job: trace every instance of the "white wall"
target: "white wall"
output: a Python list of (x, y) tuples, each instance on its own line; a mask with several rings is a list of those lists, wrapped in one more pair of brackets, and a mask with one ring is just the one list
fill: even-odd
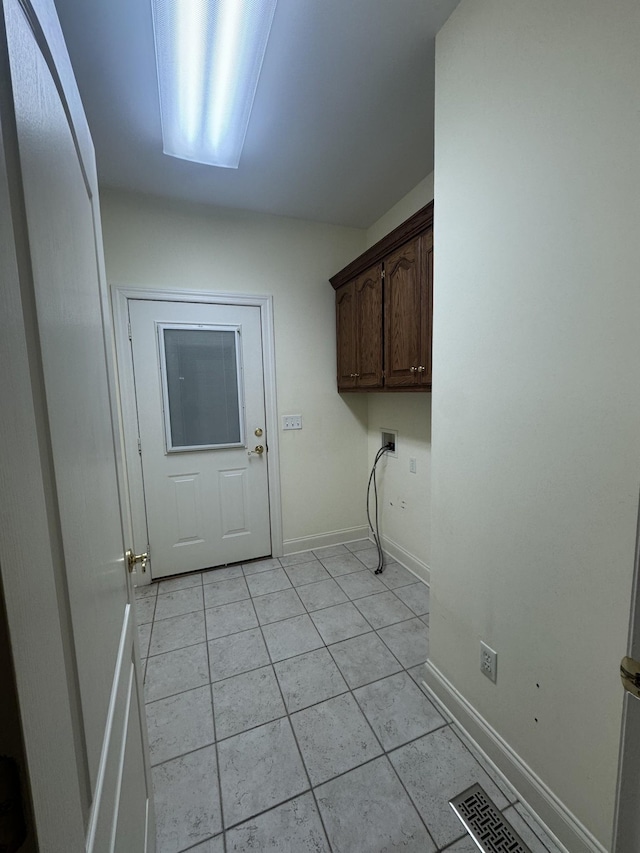
[(421, 181), (381, 217), (369, 227), (366, 233), (366, 248), (370, 247), (424, 206), (434, 199), (434, 176), (433, 171)]
[[(386, 549), (428, 581), (429, 573), (431, 534), (431, 393), (379, 393), (373, 392), (366, 395), (368, 399), (368, 456), (370, 469), (381, 443), (380, 431), (384, 428), (398, 431), (397, 458), (383, 457), (379, 465), (381, 535)], [(367, 247), (372, 245), (433, 199), (433, 174), (430, 174), (367, 230)], [(409, 472), (409, 461), (411, 457), (416, 458), (416, 474)]]
[(309, 537), (365, 526), (364, 495), (366, 485), (367, 401), (365, 396), (344, 398), (336, 393), (336, 364), (334, 292), (327, 279), (363, 251), (365, 231), (263, 215), (175, 204), (152, 198), (103, 190), (101, 198), (107, 278), (111, 285), (173, 289), (177, 288), (274, 295), (278, 415), (302, 414), (303, 430), (279, 433), (285, 552), (310, 547)]
[[(381, 430), (397, 430), (398, 438), (396, 448), (397, 458), (385, 455), (378, 464), (377, 477), (379, 487), (380, 529), (383, 545), (390, 555), (401, 561), (428, 583), (431, 539), (431, 395), (427, 393), (373, 393), (369, 394), (368, 433), (369, 469), (381, 444)], [(409, 464), (412, 457), (416, 460), (416, 473), (410, 473)]]
[[(640, 112), (638, 108), (640, 6), (637, 1), (553, 0), (463, 0), (437, 38), (436, 80), (435, 245), (435, 294), (433, 400), (433, 529), (431, 612), (431, 663), (607, 850), (611, 834), (622, 696), (617, 667), (626, 647), (640, 468), (640, 295), (637, 248), (640, 231)], [(479, 673), (479, 640), (484, 639), (498, 651), (498, 684), (492, 684)]]

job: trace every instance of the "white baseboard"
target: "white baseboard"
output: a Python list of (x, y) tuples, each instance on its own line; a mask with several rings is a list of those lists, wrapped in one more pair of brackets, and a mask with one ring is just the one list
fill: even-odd
[(429, 586), (430, 580), (430, 567), (425, 563), (405, 549), (396, 542), (382, 535), (382, 543), (383, 550), (387, 556), (401, 564)]
[(362, 526), (333, 531), (321, 534), (317, 534), (312, 536), (284, 540), (283, 545), (284, 556), (286, 556), (303, 551), (321, 548), (326, 546), (342, 544), (360, 539), (367, 539), (369, 532), (368, 527)]
[(572, 853), (607, 853), (606, 849), (506, 742), (433, 664), (428, 660), (424, 667), (424, 683), (447, 712), (466, 733), (494, 768), (504, 776), (523, 802), (537, 817), (557, 843)]

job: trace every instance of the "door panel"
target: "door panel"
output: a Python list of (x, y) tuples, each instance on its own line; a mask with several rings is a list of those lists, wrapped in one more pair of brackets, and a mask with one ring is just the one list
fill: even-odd
[(383, 360), (382, 351), (382, 284), (381, 269), (379, 265), (359, 276), (355, 283), (358, 324), (357, 333), (358, 359), (358, 370), (359, 376), (357, 382), (358, 387), (382, 387), (382, 379)]
[(420, 238), (416, 238), (392, 254), (385, 262), (385, 359), (386, 385), (391, 386), (413, 385), (418, 384), (417, 368), (424, 365), (421, 361), (421, 295)]
[[(108, 851), (119, 806), (127, 809), (130, 824), (146, 825), (149, 776), (143, 737), (128, 758), (146, 804), (138, 810), (116, 796), (123, 756), (128, 749), (124, 721), (131, 709), (132, 693), (125, 684), (139, 676), (124, 550), (108, 357), (102, 310), (105, 303), (100, 237), (93, 228), (99, 220), (95, 171), (86, 124), (78, 110), (77, 93), (69, 76), (52, 2), (39, 0), (35, 11), (14, 0), (3, 3), (20, 174), (13, 173), (14, 198), (21, 197), (12, 212), (29, 255), (22, 265), (22, 296), (32, 313), (27, 318), (31, 376), (43, 476), (50, 485), (47, 512), (49, 528), (59, 545), (56, 593), (46, 605), (56, 611), (64, 647), (64, 671), (57, 674), (68, 686), (79, 785), (84, 791), (83, 825), (88, 826), (88, 850), (94, 837), (110, 839), (96, 849)], [(57, 713), (43, 694), (40, 709), (23, 704), (22, 714)], [(58, 778), (35, 779), (36, 765), (29, 763), (36, 785), (61, 785)], [(14, 625), (12, 644), (20, 645), (22, 625)], [(43, 572), (39, 565), (17, 566), (16, 571)], [(3, 104), (3, 133), (9, 128), (7, 104)], [(141, 721), (142, 711), (136, 695), (133, 711)], [(51, 37), (52, 49), (41, 49), (42, 40)], [(41, 616), (32, 611), (26, 628)], [(44, 665), (37, 658), (30, 663), (36, 669)], [(42, 30), (34, 34), (38, 13)], [(54, 56), (61, 61), (61, 70), (54, 66)], [(39, 840), (49, 850), (46, 835)]]
[(337, 347), (337, 383), (339, 389), (346, 390), (356, 386), (357, 361), (357, 325), (356, 304), (355, 283), (351, 282), (340, 288), (336, 293)]
[(220, 499), (220, 504), (222, 508), (222, 521), (221, 530), (223, 538), (249, 533), (248, 527), (247, 504), (247, 474), (246, 470), (226, 470), (218, 472), (218, 480)]
[[(104, 346), (102, 339), (100, 291), (90, 195), (63, 105), (45, 61), (33, 39), (29, 43), (30, 28), (21, 10), (12, 18), (16, 40), (10, 47), (12, 65), (19, 66), (22, 86), (15, 101), (38, 321), (61, 526), (66, 534), (63, 543), (91, 783), (95, 786), (110, 693), (127, 596), (126, 580), (122, 571), (123, 546)], [(48, 134), (33, 134), (34, 122), (41, 121)], [(87, 542), (91, 542), (91, 572), (87, 571)], [(68, 251), (55, 250), (66, 242)], [(101, 678), (95, 678), (96, 665)]]
[(175, 522), (175, 531), (171, 536), (175, 545), (191, 543), (199, 543), (204, 541), (202, 502), (199, 474), (171, 476), (167, 477), (168, 485), (168, 494), (173, 496), (172, 504), (175, 511), (168, 516)]
[[(266, 448), (263, 369), (261, 340), (260, 307), (183, 303), (130, 299), (129, 304), (133, 361), (152, 577), (159, 578), (229, 563), (244, 561), (271, 554), (267, 453), (250, 452), (258, 443)], [(168, 325), (172, 331), (189, 331), (201, 336), (181, 362), (162, 362), (163, 334)], [(163, 389), (173, 383), (177, 405), (169, 411)], [(230, 346), (221, 339), (232, 332), (237, 345)], [(205, 336), (214, 332), (217, 342), (209, 349)], [(173, 438), (189, 434), (186, 445), (175, 444)], [(192, 425), (183, 422), (183, 412), (189, 410)]]
[(433, 230), (429, 229), (426, 233), (420, 236), (420, 245), (422, 277), (423, 285), (421, 291), (421, 345), (420, 364), (425, 366), (426, 370), (419, 376), (421, 384), (432, 384), (432, 329), (433, 307)]

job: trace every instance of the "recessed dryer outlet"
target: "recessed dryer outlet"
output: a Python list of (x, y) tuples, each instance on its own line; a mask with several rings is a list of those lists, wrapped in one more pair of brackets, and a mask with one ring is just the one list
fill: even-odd
[(398, 435), (397, 431), (383, 429), (381, 432), (381, 447), (391, 446), (386, 455), (397, 457), (397, 445)]

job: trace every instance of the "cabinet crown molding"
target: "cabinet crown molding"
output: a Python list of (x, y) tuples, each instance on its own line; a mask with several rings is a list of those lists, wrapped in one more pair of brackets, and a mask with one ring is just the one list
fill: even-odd
[(423, 232), (433, 224), (434, 201), (431, 201), (341, 270), (329, 279), (332, 287), (336, 290), (360, 274), (381, 261), (388, 255), (419, 234)]

